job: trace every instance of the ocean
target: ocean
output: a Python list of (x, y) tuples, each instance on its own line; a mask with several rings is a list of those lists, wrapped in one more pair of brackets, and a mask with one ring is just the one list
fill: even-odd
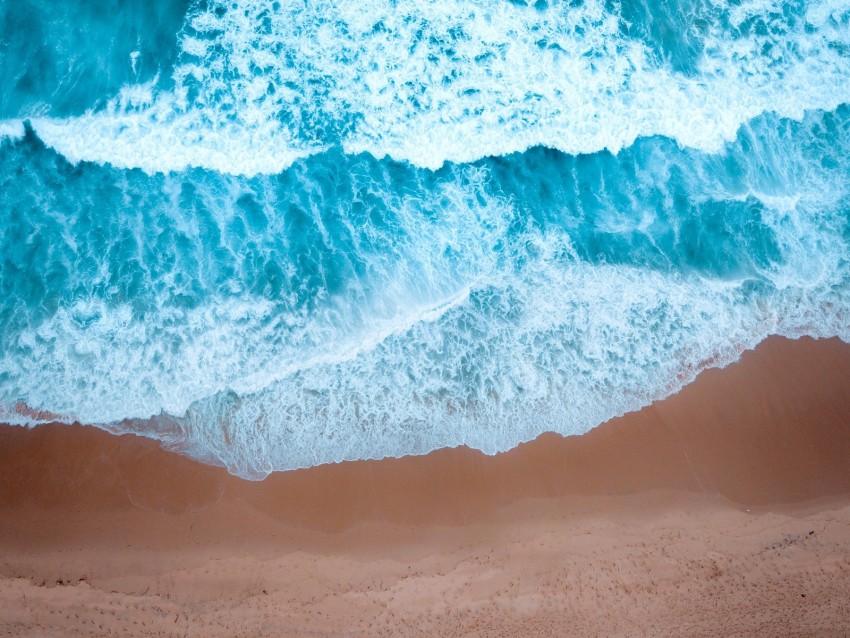
[(117, 433), (133, 432), (247, 478), (330, 462), (418, 454), (461, 444), (494, 454), (549, 431), (571, 436), (674, 393), (705, 368), (727, 365), (770, 335), (850, 338), (850, 1), (690, 0), (552, 1), (532, 0), (0, 0), (0, 421), (29, 426), (45, 421), (84, 422)]

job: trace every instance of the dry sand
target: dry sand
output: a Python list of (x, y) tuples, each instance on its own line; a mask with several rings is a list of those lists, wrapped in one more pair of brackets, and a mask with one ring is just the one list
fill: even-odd
[(116, 437), (80, 426), (0, 427), (0, 635), (57, 636), (125, 635), (206, 636), (850, 636), (850, 346), (837, 341), (771, 339), (727, 369), (707, 371), (679, 394), (578, 437), (543, 436), (504, 455), (489, 458), (468, 449), (442, 450), (423, 457), (341, 464), (273, 475), (264, 482), (250, 483), (158, 448), (157, 443), (131, 436)]

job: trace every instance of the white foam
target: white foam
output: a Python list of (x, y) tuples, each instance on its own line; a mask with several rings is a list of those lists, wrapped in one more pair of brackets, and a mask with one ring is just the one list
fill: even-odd
[(93, 161), (124, 169), (138, 168), (148, 173), (179, 171), (194, 167), (202, 167), (225, 173), (244, 175), (281, 172), (297, 160), (322, 149), (293, 147), (285, 132), (270, 127), (249, 129), (241, 127), (211, 129), (205, 127), (204, 118), (196, 113), (169, 116), (167, 121), (160, 121), (149, 110), (139, 113), (96, 113), (69, 119), (32, 118), (32, 126), (44, 143), (61, 154), (72, 163)]
[(739, 304), (737, 285), (718, 286), (619, 267), (578, 267), (562, 269), (542, 268), (531, 286), (482, 285), (477, 295), (503, 295), (514, 320), (502, 322), (477, 315), (473, 303), (452, 310), (438, 322), (418, 324), (347, 361), (310, 366), (252, 395), (218, 395), (194, 404), (182, 422), (186, 439), (239, 475), (258, 479), (271, 471), (346, 460), (420, 454), (445, 446), (467, 445), (490, 454), (506, 450), (545, 431), (580, 434), (613, 417), (638, 408), (677, 390), (706, 366), (726, 365), (770, 334), (832, 334), (839, 327), (847, 339), (846, 312), (825, 311), (811, 298), (796, 294), (764, 306)]
[(807, 109), (832, 109), (850, 99), (850, 59), (839, 50), (850, 45), (850, 31), (842, 17), (850, 10), (849, 0), (821, 0), (808, 4), (806, 18), (790, 29), (783, 26), (774, 2), (763, 0), (730, 6), (718, 1), (704, 11), (727, 14), (733, 27), (740, 30), (747, 20), (766, 22), (768, 34), (731, 35), (715, 24), (702, 33), (704, 50), (692, 77), (675, 71), (642, 42), (624, 37), (622, 19), (606, 11), (603, 0), (589, 0), (577, 8), (555, 3), (542, 11), (499, 0), (411, 0), (400, 5), (390, 0), (283, 2), (278, 12), (259, 0), (240, 0), (235, 3), (214, 2), (188, 17), (181, 60), (174, 73), (175, 91), (158, 95), (151, 106), (129, 109), (116, 102), (107, 110), (67, 120), (34, 119), (33, 126), (45, 142), (74, 161), (87, 160), (157, 172), (200, 166), (235, 174), (278, 173), (297, 159), (339, 143), (350, 153), (368, 152), (435, 169), (447, 161), (464, 162), (545, 145), (570, 153), (620, 150), (641, 136), (664, 135), (695, 149), (714, 152), (734, 137), (742, 124), (767, 111), (799, 119)]
[(21, 120), (14, 119), (12, 120), (0, 120), (0, 145), (6, 142), (14, 142), (23, 139), (25, 135), (25, 131), (24, 122)]
[[(481, 271), (491, 268), (495, 256), (491, 248), (509, 212), (503, 203), (488, 201), (482, 191), (483, 173), (470, 167), (458, 179), (436, 188), (424, 202), (411, 197), (395, 207), (399, 225), (390, 254), (376, 256), (368, 277), (351, 281), (331, 298), (325, 290), (317, 291), (316, 309), (307, 317), (303, 308), (284, 299), (274, 303), (260, 296), (212, 297), (199, 307), (188, 309), (169, 307), (148, 310), (142, 320), (135, 316), (130, 305), (88, 299), (60, 309), (45, 322), (16, 334), (16, 340), (0, 360), (0, 374), (10, 379), (0, 390), (0, 405), (18, 400), (89, 423), (104, 423), (130, 417), (144, 418), (162, 411), (181, 415), (194, 402), (219, 392), (252, 393), (304, 368), (347, 360), (421, 321), (435, 321), (450, 308), (462, 303)], [(234, 210), (213, 210), (223, 228), (231, 222)], [(167, 222), (179, 226), (193, 221), (180, 218)], [(291, 281), (288, 288), (297, 288), (301, 282)]]

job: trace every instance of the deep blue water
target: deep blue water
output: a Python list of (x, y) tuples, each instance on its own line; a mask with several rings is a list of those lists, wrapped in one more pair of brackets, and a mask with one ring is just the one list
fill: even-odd
[(94, 2), (0, 0), (0, 419), (23, 424), (54, 416), (147, 435), (246, 477), (330, 461), (420, 453), (466, 443), (491, 454), (549, 430), (572, 435), (673, 392), (706, 365), (723, 365), (771, 334), (850, 337), (850, 1), (522, 2), (517, 0)]

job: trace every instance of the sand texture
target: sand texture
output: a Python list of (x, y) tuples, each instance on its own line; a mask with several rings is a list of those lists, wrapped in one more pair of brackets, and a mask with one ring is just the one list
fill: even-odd
[(132, 436), (117, 437), (82, 426), (0, 427), (0, 635), (66, 636), (850, 636), (850, 346), (839, 341), (770, 339), (725, 370), (708, 370), (678, 394), (578, 437), (545, 436), (493, 458), (467, 449), (442, 450), (423, 457), (349, 463), (278, 474), (262, 482), (247, 482), (162, 449), (155, 442)]

